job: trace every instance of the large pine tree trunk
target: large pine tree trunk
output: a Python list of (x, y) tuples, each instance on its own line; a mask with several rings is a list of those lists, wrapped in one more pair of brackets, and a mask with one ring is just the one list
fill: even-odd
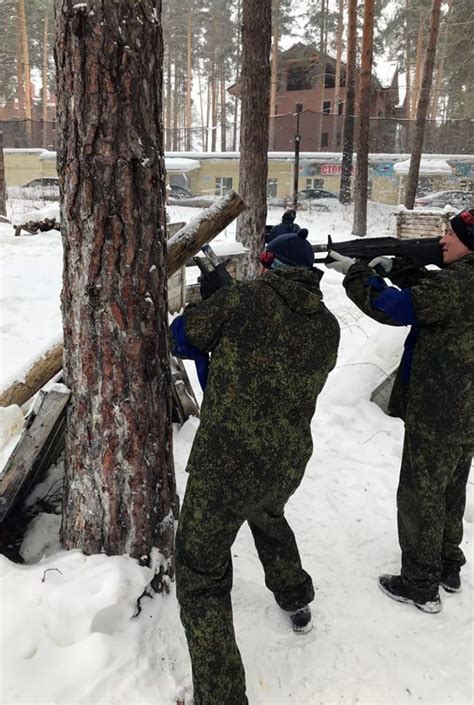
[(335, 84), (333, 112), (334, 118), (333, 117), (332, 138), (332, 148), (335, 152), (339, 145), (337, 142), (337, 135), (339, 131), (339, 112), (340, 90), (341, 70), (342, 50), (342, 46), (344, 22), (344, 0), (339, 0), (338, 11), (337, 38), (336, 58), (335, 79)]
[(357, 31), (357, 0), (349, 0), (348, 11), (348, 35), (345, 102), (343, 140), (343, 148), (342, 167), (340, 183), (339, 201), (344, 204), (349, 204), (351, 201), (351, 182), (353, 153), (354, 131), (355, 91), (356, 55)]
[(365, 0), (361, 63), (360, 94), (359, 120), (357, 142), (357, 175), (354, 206), (353, 234), (359, 236), (366, 236), (367, 219), (368, 173), (369, 137), (372, 69), (373, 53), (374, 7), (374, 0)]
[(430, 26), (425, 60), (424, 64), (416, 115), (411, 152), (410, 164), (405, 193), (405, 207), (409, 209), (413, 209), (418, 181), (421, 158), (427, 113), (430, 99), (430, 90), (432, 81), (440, 19), (441, 0), (433, 0), (431, 12)]
[(24, 64), (21, 35), (20, 17), (18, 13), (17, 18), (16, 54), (17, 81), (18, 109), (18, 116), (20, 120), (25, 119), (25, 109)]
[(170, 572), (173, 552), (175, 488), (172, 454), (170, 376), (167, 340), (167, 292), (162, 125), (162, 67), (161, 0), (143, 0), (138, 5), (124, 0), (95, 4), (94, 14), (72, 0), (56, 0), (56, 65), (58, 81), (58, 169), (60, 184), (64, 255), (62, 304), (65, 352), (64, 357), (65, 380), (72, 391), (66, 442), (66, 474), (62, 540), (66, 548), (79, 548), (88, 554), (104, 551), (109, 554), (128, 554), (147, 562), (155, 546), (161, 553), (161, 571)]
[(239, 189), (241, 195), (248, 207), (237, 223), (237, 239), (250, 250), (243, 268), (244, 278), (255, 278), (259, 267), (258, 256), (263, 246), (267, 209), (268, 136), (269, 122), (270, 64), (271, 32), (271, 0), (242, 0), (242, 30), (241, 115)]

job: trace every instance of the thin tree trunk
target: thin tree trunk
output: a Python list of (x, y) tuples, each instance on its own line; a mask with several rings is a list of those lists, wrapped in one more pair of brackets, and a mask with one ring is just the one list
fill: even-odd
[(205, 151), (205, 123), (204, 114), (203, 95), (202, 82), (201, 71), (201, 67), (198, 63), (198, 86), (200, 102), (201, 131), (201, 149)]
[(411, 64), (411, 46), (408, 22), (405, 31), (406, 38), (405, 43), (406, 65), (406, 85), (405, 108), (405, 115), (407, 119), (406, 126), (404, 148), (408, 151), (411, 140), (410, 141), (411, 127), (411, 113), (412, 91), (412, 79), (411, 75), (412, 71)]
[(445, 22), (442, 32), (442, 36), (440, 44), (440, 53), (439, 51), (436, 73), (435, 86), (432, 96), (430, 114), (430, 118), (434, 120), (438, 117), (438, 112), (441, 94), (442, 83), (444, 71), (444, 63), (447, 47), (448, 29), (453, 0), (448, 0), (448, 4)]
[(16, 50), (17, 77), (18, 89), (18, 116), (21, 121), (25, 118), (25, 89), (24, 60), (22, 48), (20, 18), (18, 13), (17, 18), (17, 27)]
[(269, 150), (275, 150), (275, 131), (276, 99), (278, 87), (278, 56), (279, 34), (279, 20), (280, 0), (273, 0), (272, 7), (272, 38), (271, 61), (271, 80), (270, 103), (269, 141)]
[(411, 153), (410, 165), (407, 180), (405, 195), (405, 207), (409, 209), (413, 209), (418, 181), (426, 120), (430, 97), (430, 91), (433, 74), (440, 20), (440, 14), (441, 0), (433, 0), (431, 11), (431, 16), (427, 48), (420, 91), (420, 96), (418, 101)]
[(187, 151), (191, 151), (192, 139), (192, 135), (191, 131), (192, 127), (192, 48), (192, 10), (191, 6), (188, 13), (187, 30), (187, 64), (186, 87), (185, 125), (185, 130), (186, 134), (185, 145)]
[(174, 68), (173, 95), (173, 112), (172, 123), (173, 127), (172, 136), (172, 150), (176, 152), (178, 149), (178, 135), (179, 113), (179, 72), (175, 63)]
[(0, 131), (0, 215), (6, 216), (6, 205), (7, 195), (6, 191), (5, 168), (4, 162), (3, 139), (3, 132)]
[(271, 0), (243, 0), (243, 31), (241, 85), (241, 123), (240, 146), (239, 191), (249, 208), (238, 218), (236, 239), (249, 249), (247, 260), (243, 267), (244, 278), (255, 278), (259, 267), (258, 257), (263, 246), (267, 209), (268, 133), (269, 123), (271, 24)]
[(172, 146), (172, 138), (171, 134), (172, 128), (172, 69), (170, 51), (168, 47), (168, 53), (166, 73), (166, 119), (165, 123), (166, 131), (166, 150), (171, 152)]
[(44, 19), (43, 44), (42, 80), (42, 144), (45, 149), (48, 147), (48, 28), (49, 20), (48, 13), (46, 13)]
[(210, 129), (211, 109), (212, 92), (211, 89), (211, 79), (209, 78), (207, 85), (207, 94), (206, 117), (206, 130), (205, 147), (205, 151), (208, 152), (209, 150), (209, 133)]
[(31, 148), (31, 138), (32, 124), (31, 126), (32, 112), (31, 83), (28, 38), (24, 0), (18, 0), (18, 17), (21, 42), (21, 47), (23, 62), (25, 99), (24, 106), (26, 123), (26, 127), (29, 144)]
[(342, 165), (340, 184), (339, 201), (343, 204), (349, 204), (351, 201), (351, 184), (354, 134), (355, 90), (356, 60), (357, 26), (357, 0), (349, 0), (348, 11), (348, 35), (345, 102), (344, 119), (343, 152)]
[(124, 0), (95, 4), (93, 13), (73, 0), (56, 0), (56, 72), (58, 79), (58, 169), (61, 198), (61, 218), (64, 252), (64, 269), (62, 297), (65, 381), (72, 391), (67, 423), (65, 496), (61, 536), (65, 548), (78, 548), (85, 553), (128, 554), (150, 565), (153, 548), (159, 553), (160, 574), (172, 575), (175, 499), (172, 447), (170, 375), (167, 336), (167, 289), (164, 169), (161, 114), (163, 46), (160, 20), (161, 0), (142, 0), (138, 5)]
[(339, 112), (340, 90), (341, 69), (342, 51), (342, 45), (344, 21), (344, 0), (339, 0), (337, 32), (336, 66), (335, 73), (335, 81), (334, 104), (333, 108), (334, 120), (332, 140), (332, 147), (333, 149), (337, 147), (337, 136), (339, 129)]
[(226, 123), (227, 117), (226, 112), (226, 91), (225, 82), (224, 67), (224, 63), (222, 60), (222, 72), (220, 81), (221, 95), (221, 151), (223, 152), (227, 151), (227, 127)]
[(416, 114), (416, 109), (419, 98), (421, 82), (422, 67), (424, 62), (424, 54), (425, 50), (424, 41), (424, 34), (425, 30), (423, 12), (421, 9), (419, 15), (419, 25), (417, 43), (414, 86), (412, 94), (411, 117), (413, 120)]
[[(237, 0), (237, 25), (238, 29), (236, 53), (236, 64), (235, 75), (238, 77), (240, 73), (241, 39), (241, 0)], [(233, 134), (232, 151), (237, 151), (238, 116), (239, 114), (239, 99), (236, 95), (234, 99), (234, 115)]]
[(317, 149), (321, 151), (321, 145), (323, 128), (324, 114), (325, 88), (326, 55), (327, 51), (327, 20), (328, 0), (321, 0), (321, 17), (319, 58), (320, 84), (320, 102), (318, 130)]
[(369, 137), (370, 118), (371, 85), (373, 54), (374, 8), (374, 0), (365, 0), (361, 61), (360, 98), (359, 121), (357, 143), (357, 175), (354, 206), (353, 235), (366, 236), (367, 220), (368, 174)]
[(217, 141), (217, 113), (218, 109), (217, 102), (218, 89), (217, 88), (217, 78), (215, 69), (215, 65), (214, 65), (212, 82), (211, 87), (212, 91), (211, 110), (211, 117), (212, 121), (211, 132), (211, 151), (214, 152), (216, 151)]

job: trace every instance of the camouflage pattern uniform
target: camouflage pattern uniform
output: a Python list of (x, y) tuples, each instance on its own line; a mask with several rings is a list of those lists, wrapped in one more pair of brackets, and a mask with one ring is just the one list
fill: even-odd
[(336, 360), (340, 332), (338, 323), (322, 302), (318, 274), (308, 269), (292, 268), (286, 270), (270, 271), (255, 281), (237, 283), (219, 290), (206, 301), (184, 312), (187, 340), (202, 351), (212, 351), (210, 370), (202, 406), (201, 421), (188, 462), (189, 478), (178, 527), (176, 553), (177, 593), (192, 662), (195, 705), (243, 705), (248, 702), (245, 693), (245, 674), (234, 634), (231, 601), (232, 573), (231, 547), (242, 524), (248, 520), (265, 574), (265, 582), (282, 609), (296, 610), (314, 599), (311, 577), (303, 570), (294, 535), (284, 516), (284, 505), (300, 484), (313, 448), (310, 425), (318, 396)]
[[(458, 569), (467, 562), (460, 547), (463, 532), (462, 521), (465, 507), (466, 489), (474, 445), (474, 391), (473, 384), (474, 362), (474, 255), (468, 255), (439, 271), (407, 269), (405, 261), (396, 259), (392, 270), (387, 276), (403, 290), (409, 288), (417, 323), (407, 339), (405, 352), (398, 370), (390, 402), (390, 413), (405, 420), (405, 435), (401, 471), (397, 497), (399, 539), (402, 552), (402, 579), (422, 594), (431, 594), (437, 589), (443, 567)], [(378, 309), (374, 304), (380, 293), (374, 285), (374, 271), (362, 263), (357, 263), (348, 270), (344, 283), (348, 296), (369, 316), (382, 323), (399, 326), (396, 319)], [(410, 380), (404, 380), (407, 362), (412, 353)]]

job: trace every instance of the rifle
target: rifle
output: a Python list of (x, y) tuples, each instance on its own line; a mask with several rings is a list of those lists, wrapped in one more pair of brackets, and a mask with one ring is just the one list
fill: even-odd
[(214, 292), (230, 283), (233, 280), (226, 268), (228, 261), (222, 263), (210, 245), (206, 244), (201, 248), (201, 252), (205, 255), (206, 260), (210, 267), (204, 264), (203, 258), (196, 256), (193, 259), (196, 265), (199, 267), (201, 274), (199, 278), (201, 295), (203, 300), (211, 296)]
[[(332, 250), (342, 255), (365, 261), (370, 261), (376, 257), (383, 256), (405, 257), (409, 260), (411, 267), (416, 268), (431, 264), (443, 267), (442, 249), (440, 245), (440, 237), (426, 238), (400, 239), (393, 237), (360, 238), (341, 242), (333, 242), (330, 235), (328, 237), (328, 243), (312, 245), (314, 252), (328, 252)], [(314, 262), (323, 262), (328, 263), (334, 260), (328, 255), (324, 258), (316, 258)]]

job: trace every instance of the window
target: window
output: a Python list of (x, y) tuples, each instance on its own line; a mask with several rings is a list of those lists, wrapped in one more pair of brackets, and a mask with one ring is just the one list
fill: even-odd
[(306, 66), (297, 65), (289, 66), (287, 80), (287, 91), (310, 90), (312, 87), (311, 77)]
[(267, 180), (267, 197), (272, 198), (276, 197), (277, 195), (278, 178), (270, 178), (268, 179)]
[(327, 100), (323, 101), (323, 113), (328, 114), (330, 114), (331, 110), (331, 102)]
[(232, 189), (233, 181), (232, 177), (216, 177), (215, 184), (215, 194), (221, 196), (225, 195), (229, 191)]
[(338, 115), (343, 115), (344, 113), (344, 101), (339, 101), (338, 108)]
[(325, 147), (328, 146), (329, 142), (329, 133), (327, 132), (323, 132), (321, 136), (321, 147)]
[(324, 185), (324, 180), (321, 178), (306, 178), (306, 188), (322, 188)]

